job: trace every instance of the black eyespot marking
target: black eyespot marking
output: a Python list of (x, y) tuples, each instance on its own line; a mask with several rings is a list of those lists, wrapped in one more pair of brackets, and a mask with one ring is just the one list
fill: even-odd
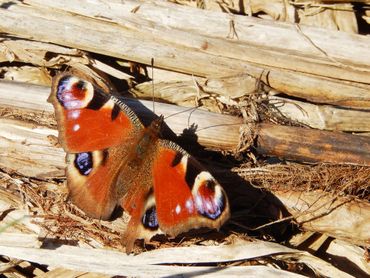
[(153, 206), (146, 210), (142, 218), (142, 222), (145, 228), (152, 230), (157, 230), (159, 227), (156, 211), (156, 207), (154, 206)]
[(176, 152), (175, 158), (173, 160), (171, 164), (171, 167), (175, 167), (176, 166), (180, 163), (183, 156), (184, 155), (179, 152)]
[(86, 82), (82, 80), (79, 80), (74, 86), (77, 88), (75, 89), (82, 90), (83, 90), (85, 86), (85, 84)]
[(92, 171), (93, 167), (92, 153), (90, 152), (83, 152), (85, 153), (80, 153), (76, 154), (76, 156), (74, 160), (74, 164), (75, 166), (78, 170), (81, 175), (87, 176)]
[(102, 92), (96, 90), (98, 89), (94, 88), (94, 93), (93, 97), (86, 107), (86, 108), (94, 110), (98, 110), (102, 107), (103, 107), (105, 103), (109, 100), (109, 96)]
[(197, 176), (200, 172), (200, 168), (196, 160), (190, 157), (189, 157), (187, 165), (186, 175), (185, 176), (185, 180), (188, 185), (190, 189), (192, 189), (195, 182), (195, 180)]
[(106, 163), (109, 156), (109, 153), (107, 149), (104, 149), (102, 152), (102, 159), (101, 164), (104, 166)]
[(121, 109), (120, 108), (117, 104), (114, 104), (114, 106), (112, 110), (111, 117), (112, 121), (114, 121), (118, 116)]
[(216, 184), (215, 180), (206, 180), (205, 186), (208, 187), (206, 188), (213, 192), (215, 191), (215, 188)]

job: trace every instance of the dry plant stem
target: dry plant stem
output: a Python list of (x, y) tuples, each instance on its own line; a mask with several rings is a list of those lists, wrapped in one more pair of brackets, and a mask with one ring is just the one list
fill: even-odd
[(365, 132), (370, 131), (370, 111), (343, 108), (327, 105), (317, 105), (310, 103), (296, 100), (292, 100), (287, 98), (274, 96), (269, 96), (269, 104), (273, 105), (275, 109), (285, 117), (294, 122), (298, 122), (313, 128), (324, 130), (355, 132)]
[(1, 264), (0, 267), (0, 273), (4, 273), (9, 272), (15, 267), (24, 261), (22, 260), (21, 260), (16, 259), (12, 260), (7, 263)]
[(8, 172), (16, 172), (26, 176), (42, 178), (60, 176), (64, 176), (64, 166), (65, 168), (64, 158), (65, 154), (61, 148), (55, 148), (55, 142), (57, 140), (51, 141), (49, 139), (52, 134), (56, 138), (57, 134), (56, 130), (40, 127), (21, 121), (4, 119), (0, 117), (0, 167)]
[[(241, 73), (248, 73), (257, 78), (262, 75), (262, 81), (279, 91), (313, 101), (345, 106), (369, 108), (370, 91), (368, 63), (365, 58), (368, 51), (369, 38), (337, 32), (330, 32), (330, 40), (326, 39), (328, 30), (323, 31), (319, 29), (307, 27), (301, 28), (305, 35), (310, 37), (315, 46), (303, 39), (294, 26), (287, 24), (267, 22), (250, 18), (234, 16), (239, 40), (227, 39), (230, 16), (222, 13), (204, 11), (158, 2), (146, 3), (135, 1), (105, 3), (95, 2), (87, 7), (75, 1), (28, 1), (32, 6), (24, 6), (17, 2), (0, 10), (1, 17), (0, 30), (27, 38), (50, 42), (147, 64), (154, 58), (156, 66), (163, 68), (201, 76), (226, 76)], [(138, 6), (137, 12), (129, 12)], [(316, 49), (324, 49), (326, 55)], [(167, 21), (161, 21), (164, 14)], [(183, 30), (178, 26), (188, 26)], [(41, 6), (33, 7), (36, 2)], [(361, 53), (358, 58), (355, 53)], [(272, 34), (279, 34), (279, 38)], [(205, 31), (204, 26), (210, 31)]]
[(36, 41), (19, 39), (15, 38), (10, 38), (0, 34), (0, 57), (0, 62), (19, 62), (51, 68), (52, 67), (57, 67), (63, 64), (71, 65), (79, 63), (88, 64), (89, 60), (82, 51), (64, 47), (53, 44)]
[[(346, 60), (351, 64), (357, 64), (357, 69), (361, 69), (365, 72), (369, 72), (369, 68), (365, 64), (361, 54), (352, 54), (349, 45), (339, 47), (336, 41), (342, 39), (349, 43), (355, 40), (361, 44), (354, 47), (365, 47), (366, 40), (362, 40), (360, 36), (351, 36), (332, 32), (331, 40), (317, 39), (320, 29), (300, 27), (297, 35), (296, 25), (285, 24), (270, 24), (254, 18), (246, 18), (242, 16), (192, 9), (158, 1), (145, 3), (137, 1), (128, 1), (124, 3), (117, 1), (110, 1), (111, 6), (105, 7), (101, 4), (92, 4), (87, 7), (81, 5), (81, 1), (56, 1), (50, 2), (42, 0), (28, 0), (28, 4), (46, 6), (57, 11), (74, 12), (92, 18), (96, 18), (97, 9), (101, 17), (106, 16), (112, 21), (116, 21), (127, 28), (135, 28), (137, 23), (141, 23), (142, 32), (154, 31), (154, 35), (164, 31), (163, 27), (171, 28), (172, 34), (166, 33), (159, 37), (165, 41), (176, 42), (188, 46), (199, 47), (202, 40), (194, 40), (200, 34), (208, 36), (209, 42), (213, 42), (213, 38), (225, 38), (225, 30), (229, 31), (230, 20), (238, 25), (234, 26), (238, 35), (237, 40), (231, 44), (226, 40), (224, 49), (229, 57), (241, 54), (237, 51), (231, 54), (226, 47), (233, 46), (235, 51), (239, 43), (250, 43), (245, 45), (249, 51), (249, 59), (255, 59), (252, 46), (259, 45), (268, 46), (273, 49), (289, 50), (293, 52), (302, 53), (315, 59), (326, 58), (325, 61), (332, 59), (337, 63), (341, 63), (337, 60)], [(260, 34), (262, 30), (255, 31), (256, 24), (268, 28), (274, 26), (282, 31), (279, 35), (269, 34), (268, 38), (254, 35)], [(192, 29), (192, 40), (185, 38), (180, 39), (174, 35), (180, 35), (182, 29)], [(219, 46), (215, 43), (202, 47), (212, 53), (217, 51)], [(270, 61), (262, 64), (279, 66), (279, 53), (274, 53), (276, 61)], [(290, 35), (299, 41), (287, 45), (287, 39)], [(141, 5), (136, 12), (130, 12), (130, 7), (136, 4)], [(310, 69), (306, 68), (304, 72), (317, 74), (318, 69)], [(270, 58), (261, 56), (257, 62), (259, 63)], [(166, 12), (166, 22), (158, 16)], [(297, 65), (285, 65), (289, 68), (297, 70)], [(108, 8), (122, 8), (118, 13)], [(156, 26), (149, 25), (147, 21), (154, 22)], [(342, 67), (351, 67), (352, 65), (341, 64)], [(248, 27), (248, 31), (236, 27)], [(325, 29), (321, 34), (329, 35)], [(285, 64), (294, 62), (285, 60)], [(218, 25), (214, 26), (216, 18)], [(329, 76), (334, 73), (325, 73)], [(188, 21), (190, 16), (193, 21)], [(203, 28), (206, 23), (208, 28)], [(296, 55), (291, 55), (293, 60)], [(267, 49), (261, 49), (262, 53)]]
[(47, 272), (47, 275), (43, 275), (42, 277), (44, 278), (53, 277), (64, 277), (93, 278), (109, 278), (113, 276), (109, 275), (93, 272), (87, 271), (79, 271), (67, 269), (59, 267), (57, 267)]
[(291, 163), (286, 165), (269, 165), (259, 168), (246, 168), (234, 169), (237, 173), (251, 183), (268, 190), (284, 204), (297, 223), (305, 230), (324, 233), (353, 243), (365, 246), (369, 244), (370, 232), (370, 206), (368, 200), (368, 194), (369, 190), (368, 179), (370, 175), (370, 167), (366, 167), (346, 165), (331, 165), (325, 164), (313, 166), (295, 164)]
[(314, 192), (274, 191), (274, 195), (282, 202), (286, 205), (286, 207), (303, 229), (310, 231), (321, 232), (337, 238), (345, 240), (355, 244), (366, 246), (370, 246), (370, 205), (368, 202), (342, 197), (334, 197), (327, 193), (318, 191)]
[[(294, 273), (260, 265), (256, 266), (235, 266), (231, 267), (195, 266), (193, 264), (216, 264), (250, 260), (262, 257), (271, 257), (277, 254), (284, 255), (298, 262), (309, 265), (312, 269), (321, 275), (327, 274), (331, 277), (352, 277), (330, 264), (306, 252), (286, 247), (275, 243), (259, 241), (251, 242), (240, 240), (233, 244), (218, 246), (199, 246), (166, 248), (131, 256), (111, 250), (89, 249), (63, 245), (57, 248), (43, 249), (38, 248), (39, 243), (34, 236), (26, 236), (14, 234), (0, 235), (0, 252), (5, 255), (52, 266), (61, 266), (72, 269), (94, 271), (115, 275), (137, 275), (139, 270), (142, 277), (165, 276), (172, 276), (179, 275), (188, 277), (210, 273), (214, 277), (237, 277), (246, 276), (269, 277), (281, 276), (286, 277), (303, 277)], [(101, 257), (104, 257), (104, 265), (100, 264)]]
[[(308, 1), (304, 0), (299, 0), (301, 1), (296, 1), (298, 5), (299, 4), (303, 4), (303, 5), (308, 3), (313, 6), (317, 6), (326, 5), (324, 4), (316, 3), (312, 3)], [(319, 2), (326, 3), (348, 3), (348, 0), (324, 0), (322, 1)], [(368, 3), (368, 0), (355, 0), (353, 1), (350, 2), (364, 3)]]
[(314, 162), (319, 162), (346, 163), (370, 166), (370, 138), (366, 136), (354, 136), (349, 134), (329, 132), (296, 127), (281, 126), (269, 124), (260, 124), (257, 141), (257, 151), (262, 154), (286, 158), (299, 161)]
[(292, 163), (286, 164), (275, 164), (267, 165), (257, 168), (242, 167), (234, 170), (252, 184), (257, 184), (259, 188), (264, 188), (276, 191), (290, 190), (302, 192), (321, 190), (335, 194), (340, 194), (353, 196), (370, 201), (368, 178), (370, 175), (370, 167), (363, 166), (345, 165), (322, 164), (314, 165), (305, 165)]
[(287, 221), (293, 221), (299, 225), (303, 230), (322, 233), (360, 246), (370, 246), (370, 206), (368, 202), (349, 197), (344, 197), (332, 196), (330, 193), (317, 190), (310, 192), (299, 192), (291, 190), (280, 191), (278, 190), (270, 190), (284, 205), (291, 215), (259, 226), (252, 229), (236, 222), (233, 223), (248, 230), (259, 230), (280, 223)]

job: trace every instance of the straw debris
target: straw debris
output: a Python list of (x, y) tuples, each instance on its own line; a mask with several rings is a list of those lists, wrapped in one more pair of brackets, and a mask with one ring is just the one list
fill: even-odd
[[(115, 1), (104, 2), (27, 0), (23, 1), (0, 1), (0, 179), (0, 274), (6, 277), (112, 277), (118, 275), (151, 277), (174, 276), (254, 276), (367, 277), (370, 272), (368, 261), (370, 230), (370, 96), (369, 5), (364, 1), (191, 1)], [(163, 136), (180, 144), (208, 167), (227, 191), (232, 210), (231, 219), (218, 231), (192, 231), (174, 238), (158, 234), (150, 242), (136, 241), (135, 256), (126, 254), (121, 240), (130, 216), (120, 209), (115, 211), (110, 222), (90, 218), (69, 201), (65, 178), (65, 154), (59, 143), (53, 109), (47, 102), (53, 75), (64, 71), (78, 72), (107, 91), (118, 91), (146, 126), (153, 118), (153, 99), (156, 114), (164, 114), (169, 129), (164, 130)]]

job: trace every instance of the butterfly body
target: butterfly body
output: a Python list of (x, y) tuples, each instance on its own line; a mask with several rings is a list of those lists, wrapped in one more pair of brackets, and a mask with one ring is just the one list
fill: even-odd
[(140, 238), (149, 239), (153, 234), (161, 232), (174, 236), (195, 228), (205, 227), (218, 229), (229, 217), (229, 207), (226, 195), (222, 188), (210, 173), (198, 162), (177, 144), (159, 138), (164, 117), (157, 118), (148, 127), (144, 127), (132, 110), (117, 98), (104, 92), (90, 82), (76, 76), (67, 73), (56, 76), (53, 80), (52, 91), (48, 101), (54, 105), (59, 131), (59, 140), (67, 153), (67, 183), (72, 201), (88, 215), (95, 218), (109, 219), (116, 206), (122, 206), (131, 218), (124, 236), (127, 252), (132, 249), (135, 239)]

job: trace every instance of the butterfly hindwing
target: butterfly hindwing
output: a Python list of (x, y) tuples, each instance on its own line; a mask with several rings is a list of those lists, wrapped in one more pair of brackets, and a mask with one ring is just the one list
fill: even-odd
[[(163, 233), (159, 226), (156, 210), (155, 200), (152, 189), (147, 192), (141, 190), (133, 196), (132, 196), (131, 200), (126, 200), (122, 205), (126, 212), (127, 212), (132, 216), (129, 222), (123, 237), (123, 241), (125, 244), (127, 253), (131, 252), (133, 248), (135, 240), (140, 238), (141, 239), (150, 240), (154, 235)], [(134, 210), (131, 205), (135, 204)]]
[(228, 218), (230, 213), (228, 201), (225, 193), (222, 187), (210, 173), (196, 160), (173, 142), (164, 140), (159, 140), (157, 150), (153, 160), (153, 183), (156, 213), (161, 230), (170, 235), (175, 235), (192, 229), (204, 227), (218, 229)]
[(131, 252), (136, 238), (142, 238), (149, 240), (154, 234), (165, 233), (174, 236), (192, 229), (203, 228), (213, 228), (218, 229), (228, 218), (230, 213), (227, 196), (222, 188), (213, 176), (196, 160), (175, 143), (157, 138), (148, 158), (143, 163), (141, 171), (148, 173), (142, 176), (132, 188), (133, 192), (128, 193), (123, 200), (122, 207), (132, 216), (124, 237), (127, 253)]
[(95, 218), (104, 219), (108, 219), (110, 216), (116, 205), (116, 198), (114, 193), (113, 178), (111, 171), (112, 162), (106, 161), (107, 151), (95, 151), (91, 152), (88, 152), (72, 154), (67, 154), (67, 183), (69, 190), (70, 197), (74, 203), (84, 211), (88, 215)]

